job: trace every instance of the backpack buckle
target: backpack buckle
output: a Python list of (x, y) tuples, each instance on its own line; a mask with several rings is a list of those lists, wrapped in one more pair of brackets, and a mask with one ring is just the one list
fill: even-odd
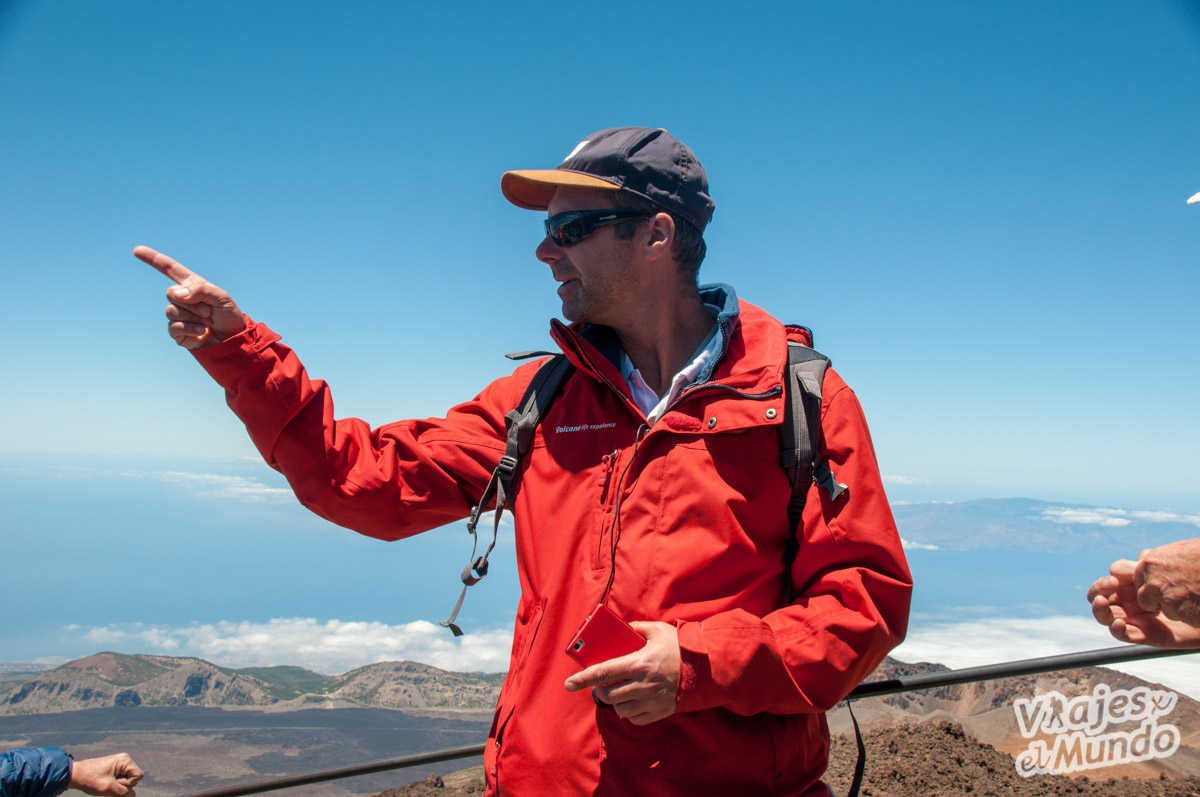
[(497, 466), (497, 470), (504, 478), (508, 479), (513, 476), (519, 463), (518, 458), (506, 454), (502, 456)]

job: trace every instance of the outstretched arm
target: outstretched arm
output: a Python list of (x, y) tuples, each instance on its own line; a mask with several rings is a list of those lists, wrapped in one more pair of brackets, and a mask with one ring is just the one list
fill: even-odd
[(191, 350), (217, 344), (244, 330), (246, 326), (243, 314), (229, 294), (188, 269), (172, 258), (147, 246), (137, 246), (132, 252), (137, 258), (150, 265), (178, 284), (167, 289), (167, 297), (170, 303), (166, 309), (169, 335), (182, 347)]

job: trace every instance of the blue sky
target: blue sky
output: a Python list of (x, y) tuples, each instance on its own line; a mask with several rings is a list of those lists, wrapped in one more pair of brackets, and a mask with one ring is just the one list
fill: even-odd
[[(503, 352), (549, 346), (546, 323), (559, 309), (548, 269), (534, 259), (540, 215), (509, 206), (497, 189), (502, 170), (552, 166), (592, 130), (626, 123), (666, 127), (694, 148), (708, 171), (717, 205), (702, 280), (725, 282), (783, 319), (807, 324), (863, 401), (894, 501), (1016, 496), (1146, 511), (1200, 512), (1200, 425), (1193, 419), (1200, 386), (1192, 333), (1200, 237), (1200, 209), (1184, 204), (1200, 187), (1200, 4), (1173, 0), (1126, 3), (610, 3), (578, 9), (561, 3), (59, 3), (0, 4), (0, 182), (0, 262), (9, 299), (0, 319), (7, 389), (0, 394), (0, 487), (5, 547), (46, 566), (0, 586), (0, 604), (12, 605), (40, 592), (52, 623), (3, 643), (17, 658), (88, 653), (87, 629), (139, 623), (148, 628), (296, 619), (404, 625), (444, 614), (420, 562), (467, 539), (451, 529), (386, 549), (304, 515), (262, 466), (218, 390), (164, 332), (165, 279), (129, 255), (137, 243), (162, 249), (230, 291), (249, 314), (272, 325), (334, 389), (340, 413), (379, 422), (441, 413), (508, 369)], [(493, 613), (480, 626), (502, 634), (512, 610), (506, 592)], [(393, 583), (354, 579), (363, 567)], [(270, 601), (244, 586), (269, 584)], [(63, 575), (47, 591), (46, 568)]]

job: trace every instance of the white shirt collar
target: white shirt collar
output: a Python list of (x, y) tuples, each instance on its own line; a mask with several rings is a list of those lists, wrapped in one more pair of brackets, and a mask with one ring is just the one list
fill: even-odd
[[(624, 351), (621, 352), (620, 363), (621, 372), (630, 389), (631, 397), (636, 405), (646, 414), (648, 425), (652, 426), (686, 387), (692, 383), (705, 367), (719, 353), (721, 342), (716, 323), (689, 363), (675, 375), (665, 395), (660, 397), (650, 388)], [(706, 309), (715, 316), (716, 308), (706, 305)]]

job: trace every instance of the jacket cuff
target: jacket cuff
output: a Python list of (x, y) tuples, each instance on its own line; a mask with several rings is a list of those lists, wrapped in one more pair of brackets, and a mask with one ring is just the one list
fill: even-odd
[(722, 704), (720, 691), (712, 676), (707, 648), (704, 642), (702, 622), (686, 621), (679, 624), (677, 629), (681, 660), (677, 691), (677, 712), (689, 712), (713, 708)]
[(256, 354), (282, 338), (280, 335), (265, 325), (254, 321), (248, 315), (244, 315), (246, 326), (244, 330), (219, 343), (192, 350), (193, 357), (207, 370), (211, 372), (212, 368), (237, 359), (248, 354)]
[(69, 788), (73, 764), (73, 759), (64, 749), (55, 747), (39, 748), (37, 752), (43, 756), (42, 766), (44, 767), (45, 778), (44, 782), (47, 795), (58, 795)]

